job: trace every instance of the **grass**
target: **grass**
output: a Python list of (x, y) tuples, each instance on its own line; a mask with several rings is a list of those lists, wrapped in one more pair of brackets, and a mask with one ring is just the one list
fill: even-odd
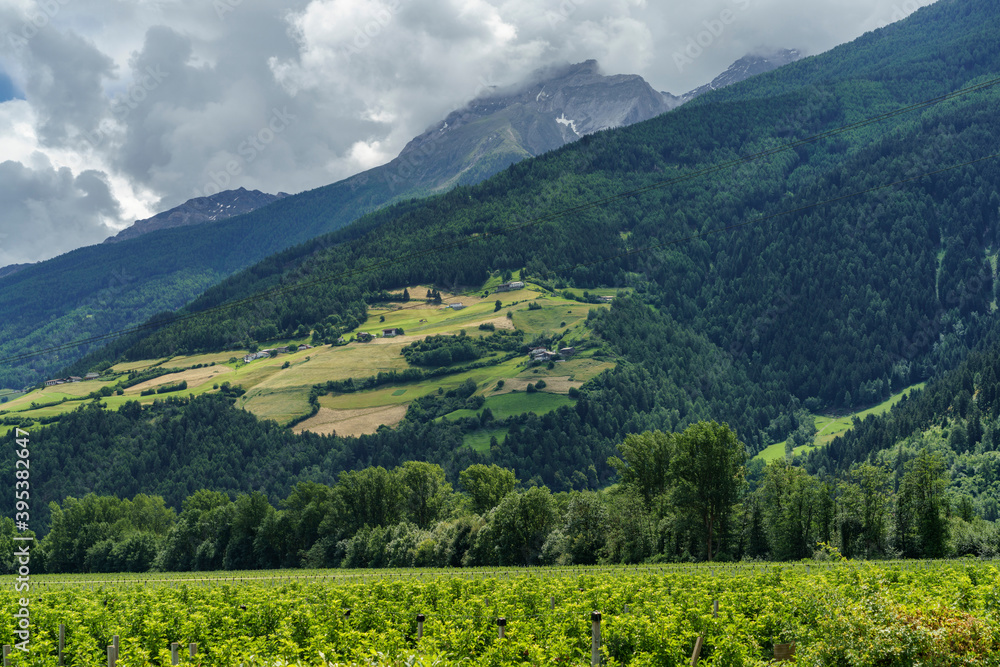
[[(383, 371), (403, 370), (409, 367), (401, 353), (403, 347), (428, 335), (455, 334), (464, 329), (469, 336), (489, 335), (478, 324), (492, 321), (498, 329), (517, 327), (525, 331), (527, 341), (536, 335), (569, 332), (562, 344), (576, 344), (590, 335), (584, 324), (590, 309), (608, 306), (583, 304), (557, 296), (529, 283), (524, 290), (473, 297), (442, 294), (443, 304), (429, 304), (424, 301), (427, 286), (410, 286), (411, 302), (370, 309), (368, 320), (357, 330), (380, 334), (382, 329), (402, 328), (404, 336), (342, 346), (323, 346), (243, 364), (244, 349), (124, 363), (113, 368), (121, 373), (160, 365), (181, 370), (126, 389), (125, 394), (100, 399), (107, 409), (115, 410), (131, 399), (147, 404), (170, 395), (200, 395), (225, 382), (246, 391), (236, 404), (259, 417), (285, 423), (309, 412), (308, 396), (313, 386), (333, 379), (366, 378)], [(422, 381), (388, 385), (375, 390), (320, 398), (320, 406), (336, 410), (353, 410), (402, 405), (429, 393), (454, 389), (470, 379), (477, 384), (478, 392), (499, 400), (493, 413), (502, 415), (533, 411), (542, 414), (572, 401), (561, 395), (615, 365), (590, 358), (584, 353), (549, 369), (544, 366), (528, 367), (526, 358), (512, 360), (495, 366), (459, 372)], [(0, 414), (16, 412), (26, 417), (53, 417), (76, 409), (87, 401), (86, 395), (114, 382), (90, 381), (48, 388), (16, 397), (0, 407)], [(144, 389), (186, 381), (188, 390), (168, 395), (139, 396)], [(534, 408), (526, 403), (525, 385), (543, 378), (551, 385), (535, 396)], [(306, 343), (304, 338), (285, 341), (267, 341), (266, 347)], [(444, 305), (460, 301), (467, 307), (457, 311)], [(501, 379), (508, 383), (502, 391), (495, 389)], [(503, 303), (500, 312), (494, 312), (497, 299)], [(540, 309), (528, 310), (530, 303), (542, 305)], [(614, 294), (615, 289), (589, 291)]]
[(575, 357), (568, 360), (555, 363), (552, 369), (548, 369), (546, 365), (542, 365), (525, 370), (517, 377), (533, 382), (540, 378), (559, 377), (568, 377), (572, 380), (578, 382), (585, 382), (605, 371), (615, 367), (615, 363), (601, 361), (585, 357)]
[(499, 443), (502, 443), (508, 432), (508, 428), (496, 428), (492, 429), (481, 429), (464, 435), (463, 442), (463, 446), (469, 447), (479, 453), (488, 454), (490, 450), (490, 445), (491, 437), (495, 437)]
[(170, 356), (158, 359), (133, 361), (134, 362), (124, 362), (116, 365), (111, 368), (112, 371), (121, 373), (136, 370), (145, 369), (165, 362), (170, 359)]
[(301, 387), (269, 388), (255, 387), (241, 398), (239, 405), (260, 419), (270, 419), (284, 424), (295, 418), (309, 413), (311, 408), (308, 402), (308, 389), (304, 393)]
[[(608, 308), (608, 304), (583, 304), (560, 297), (544, 297), (535, 301), (542, 308), (533, 310), (519, 308), (514, 312), (513, 319), (514, 325), (528, 334), (540, 335), (560, 333), (566, 330), (584, 329), (582, 325), (591, 309)], [(582, 337), (586, 337), (589, 330), (578, 332)]]
[[(854, 413), (837, 415), (815, 415), (817, 432), (812, 445), (803, 445), (793, 449), (794, 455), (803, 455), (819, 447), (824, 446), (851, 429), (855, 417), (862, 420), (871, 415), (880, 415), (886, 413), (904, 397), (914, 390), (923, 388), (926, 383), (917, 383), (895, 394), (885, 401), (869, 408)], [(774, 444), (761, 451), (755, 458), (759, 458), (766, 463), (784, 458), (785, 441)]]
[(499, 380), (515, 377), (520, 371), (519, 365), (523, 361), (516, 359), (497, 365), (414, 382), (391, 385), (368, 391), (320, 397), (320, 406), (335, 409), (353, 409), (373, 407), (409, 402), (421, 396), (434, 392), (440, 389), (445, 392), (458, 387), (469, 379), (476, 383), (481, 393), (494, 387)]
[[(524, 289), (512, 292), (492, 294), (485, 298), (481, 296), (453, 296), (442, 294), (443, 304), (427, 304), (423, 298), (427, 288), (423, 285), (410, 288), (411, 295), (421, 295), (419, 299), (415, 298), (405, 304), (397, 304), (384, 308), (373, 308), (369, 310), (369, 319), (357, 330), (375, 334), (389, 328), (403, 328), (406, 337), (455, 333), (464, 328), (469, 335), (485, 335), (490, 332), (481, 332), (478, 328), (479, 324), (504, 318), (508, 309), (520, 310), (528, 308), (526, 303), (541, 296), (540, 288), (529, 286)], [(446, 306), (452, 303), (461, 303), (467, 307), (457, 311)], [(495, 311), (495, 300), (501, 300), (503, 305), (500, 311)]]
[[(18, 413), (28, 417), (30, 413), (38, 412), (38, 408), (31, 408), (32, 403), (44, 408), (53, 407), (57, 404), (70, 407), (62, 408), (53, 413), (47, 413), (46, 416), (70, 411), (76, 408), (87, 395), (104, 387), (116, 384), (113, 382), (91, 381), (74, 382), (36, 390), (0, 405), (0, 415), (14, 413)], [(65, 403), (61, 402), (66, 399)]]
[(477, 411), (465, 409), (455, 411), (444, 416), (443, 418), (454, 420), (471, 417), (476, 417), (479, 412), (488, 407), (496, 419), (503, 419), (529, 412), (542, 415), (567, 405), (572, 405), (576, 402), (567, 396), (540, 391), (535, 393), (515, 392), (487, 398), (483, 408)]

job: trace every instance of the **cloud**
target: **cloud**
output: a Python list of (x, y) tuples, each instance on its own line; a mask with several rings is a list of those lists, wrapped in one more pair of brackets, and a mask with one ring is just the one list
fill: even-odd
[(27, 257), (44, 256), (52, 238), (60, 238), (73, 247), (90, 243), (93, 238), (107, 236), (112, 229), (106, 225), (106, 220), (117, 220), (120, 215), (119, 204), (112, 195), (108, 182), (102, 173), (92, 170), (87, 170), (75, 175), (67, 168), (57, 169), (51, 166), (27, 167), (17, 162), (7, 161), (0, 164), (0, 202), (4, 202), (3, 242), (0, 246), (0, 265), (18, 263)]
[[(99, 242), (114, 229), (224, 186), (296, 192), (330, 183), (391, 159), (414, 136), (492, 86), (514, 84), (545, 65), (597, 59), (606, 73), (640, 73), (658, 90), (682, 93), (706, 82), (744, 54), (762, 47), (789, 47), (815, 54), (903, 16), (930, 0), (711, 0), (682, 4), (634, 0), (270, 0), (6, 0), (0, 4), (0, 68), (13, 82), (5, 88), (0, 74), (0, 159), (26, 189), (0, 188), (0, 209), (19, 212), (0, 220), (0, 232), (20, 241), (6, 247), (0, 262), (39, 260), (82, 244)], [(673, 57), (705, 31), (719, 26), (723, 16), (728, 19), (691, 63), (679, 68)], [(41, 242), (31, 242), (19, 231), (28, 219), (38, 228)], [(73, 220), (64, 213), (85, 203), (84, 214)], [(39, 187), (49, 185), (48, 199), (38, 197)]]

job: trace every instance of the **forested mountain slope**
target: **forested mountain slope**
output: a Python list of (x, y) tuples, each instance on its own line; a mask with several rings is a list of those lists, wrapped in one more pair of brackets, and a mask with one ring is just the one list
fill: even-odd
[[(631, 286), (653, 310), (622, 300), (610, 317), (594, 317), (593, 326), (627, 362), (616, 373), (653, 374), (655, 391), (627, 409), (662, 426), (681, 424), (708, 411), (737, 425), (743, 438), (757, 447), (768, 437), (772, 420), (797, 400), (838, 407), (873, 400), (955, 362), (992, 321), (993, 279), (992, 257), (998, 226), (1000, 168), (989, 156), (997, 147), (998, 91), (994, 85), (704, 176), (698, 171), (854, 123), (945, 93), (988, 81), (1000, 71), (1000, 52), (993, 48), (1000, 9), (982, 0), (958, 0), (929, 6), (901, 24), (866, 35), (854, 43), (699, 99), (697, 104), (632, 127), (597, 134), (538, 159), (518, 164), (484, 183), (402, 209), (392, 209), (366, 217), (351, 229), (372, 231), (340, 245), (321, 239), (266, 261), (210, 290), (186, 311), (212, 310), (236, 299), (254, 298), (252, 305), (219, 309), (134, 343), (126, 358), (152, 358), (183, 350), (215, 349), (313, 325), (349, 326), (344, 313), (355, 312), (369, 294), (418, 282), (476, 289), (493, 269), (525, 268), (528, 276), (554, 285)], [(590, 208), (586, 203), (666, 181), (672, 184)], [(522, 223), (574, 207), (580, 209), (542, 222)], [(280, 285), (280, 296), (254, 297)], [(675, 356), (682, 340), (694, 352)], [(735, 224), (725, 235), (708, 233)]]
[(580, 133), (646, 119), (670, 109), (672, 105), (637, 75), (600, 75), (595, 61), (551, 71), (530, 84), (536, 89), (532, 96), (522, 90), (504, 97), (481, 97), (409, 143), (398, 157), (383, 165), (326, 186), (294, 195), (247, 214), (186, 229), (166, 229), (136, 237), (132, 228), (115, 238), (119, 243), (82, 248), (26, 268), (0, 280), (0, 311), (9, 315), (0, 323), (0, 387), (17, 388), (51, 378), (58, 370), (101, 344), (100, 340), (33, 356), (37, 351), (114, 332), (138, 324), (160, 312), (174, 310), (233, 273), (285, 249), (336, 230), (368, 212), (390, 204), (448, 190), (457, 183), (475, 184), (510, 164), (575, 140), (580, 136), (556, 120), (567, 112), (576, 113)]
[[(658, 429), (676, 432), (701, 419), (727, 421), (753, 452), (786, 436), (791, 413), (875, 402), (890, 391), (956, 367), (976, 344), (995, 335), (994, 262), (1000, 210), (997, 124), (1000, 94), (996, 84), (725, 170), (699, 175), (699, 171), (1000, 77), (1000, 6), (981, 0), (954, 0), (925, 8), (900, 25), (865, 36), (855, 43), (721, 92), (646, 123), (594, 135), (540, 158), (516, 165), (480, 185), (370, 215), (338, 233), (288, 250), (226, 280), (191, 304), (184, 313), (203, 313), (93, 355), (77, 368), (101, 367), (119, 359), (155, 359), (183, 351), (231, 349), (304, 329), (335, 336), (359, 325), (359, 314), (387, 291), (420, 284), (480, 291), (491, 271), (523, 269), (521, 276), (550, 287), (626, 287), (609, 309), (593, 311), (587, 326), (617, 366), (584, 385), (575, 404), (544, 414), (512, 417), (505, 437), (481, 454), (461, 445), (463, 424), (426, 418), (442, 411), (411, 412), (399, 427), (359, 438), (296, 436), (232, 411), (223, 398), (205, 397), (125, 415), (75, 414), (40, 432), (50, 488), (39, 491), (47, 500), (86, 489), (111, 493), (123, 479), (145, 480), (127, 491), (155, 491), (177, 501), (195, 486), (227, 491), (263, 488), (283, 495), (294, 479), (329, 480), (342, 470), (414, 459), (440, 463), (452, 477), (470, 461), (496, 462), (557, 491), (604, 486), (616, 478), (608, 460), (626, 434)], [(163, 473), (169, 443), (189, 443), (194, 449)], [(643, 187), (643, 192), (591, 207), (590, 203)], [(537, 220), (576, 207), (567, 215)]]
[(822, 476), (843, 474), (854, 465), (867, 461), (884, 463), (900, 477), (907, 463), (926, 450), (940, 455), (948, 470), (953, 492), (970, 497), (977, 513), (992, 522), (1000, 518), (1000, 355), (1000, 347), (994, 344), (972, 354), (955, 369), (948, 372), (921, 392), (903, 401), (886, 414), (856, 422), (851, 430), (825, 447), (810, 454), (805, 460), (806, 470)]

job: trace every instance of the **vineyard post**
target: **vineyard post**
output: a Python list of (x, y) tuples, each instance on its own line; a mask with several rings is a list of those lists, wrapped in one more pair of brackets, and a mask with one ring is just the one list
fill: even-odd
[(11, 646), (5, 644), (2, 648), (2, 661), (3, 667), (9, 667), (10, 664), (9, 657), (11, 650)]
[(692, 654), (691, 659), (690, 666), (695, 667), (698, 663), (704, 639), (704, 636), (699, 635), (696, 640), (695, 646)]
[[(699, 635), (696, 640), (696, 643), (692, 654), (690, 663), (692, 667), (696, 666), (700, 657), (700, 653), (704, 642), (704, 635)], [(718, 611), (719, 605), (718, 600), (713, 600), (713, 618), (718, 618)]]
[(417, 614), (417, 636), (418, 642), (423, 636), (423, 627), (425, 619), (425, 614)]
[(119, 635), (113, 635), (112, 639), (112, 643), (114, 647), (115, 653), (115, 659), (117, 660), (120, 656), (119, 657), (120, 644)]
[(58, 665), (60, 666), (64, 665), (65, 636), (65, 625), (61, 623), (59, 624), (58, 649)]
[(180, 646), (178, 642), (172, 642), (170, 646), (171, 654), (171, 665), (175, 666), (179, 664), (179, 646)]
[(555, 600), (554, 596), (550, 596), (550, 610), (554, 611), (555, 605)]
[(601, 660), (600, 650), (601, 642), (601, 613), (597, 611), (592, 611), (591, 617), (592, 625), (592, 665), (601, 665)]
[(500, 617), (497, 619), (498, 631), (498, 639), (505, 639), (505, 630), (506, 620), (504, 617)]
[(117, 658), (113, 644), (109, 644), (107, 647), (107, 657), (108, 667), (116, 667)]
[(190, 657), (195, 657), (197, 653), (198, 645), (197, 643), (190, 643), (189, 648)]

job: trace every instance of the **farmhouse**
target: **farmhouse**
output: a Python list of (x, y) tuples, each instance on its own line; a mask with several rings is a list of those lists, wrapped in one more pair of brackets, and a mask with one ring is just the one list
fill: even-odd
[(542, 362), (554, 360), (559, 357), (559, 354), (541, 347), (533, 348), (528, 352), (533, 361), (540, 361)]
[(55, 386), (63, 383), (63, 380), (59, 379), (50, 379), (45, 382), (45, 386), (49, 387), (50, 386)]
[(395, 328), (383, 329), (383, 337), (394, 337), (398, 335), (402, 335), (402, 330)]
[(496, 292), (505, 292), (517, 290), (525, 288), (525, 283), (521, 281), (513, 281), (500, 284), (496, 289)]
[(99, 378), (99, 374), (95, 372), (90, 372), (92, 373), (87, 373), (84, 378), (86, 380), (95, 380)]
[(464, 309), (466, 306), (461, 303), (456, 303), (452, 304), (449, 304), (447, 307), (457, 311), (460, 310)]
[(257, 359), (266, 358), (270, 356), (271, 350), (262, 350), (255, 353), (251, 353), (246, 355), (243, 359), (244, 363), (249, 363)]
[(560, 356), (564, 357), (568, 357), (573, 355), (576, 351), (574, 347), (564, 347), (559, 350)]
[(598, 296), (598, 298), (599, 302), (606, 303), (610, 303), (614, 300), (615, 296)]
[(82, 381), (82, 378), (77, 376), (70, 376), (68, 379), (69, 382), (78, 382)]
[(372, 334), (365, 332), (360, 332), (356, 334), (356, 340), (360, 342), (370, 342), (373, 338)]

